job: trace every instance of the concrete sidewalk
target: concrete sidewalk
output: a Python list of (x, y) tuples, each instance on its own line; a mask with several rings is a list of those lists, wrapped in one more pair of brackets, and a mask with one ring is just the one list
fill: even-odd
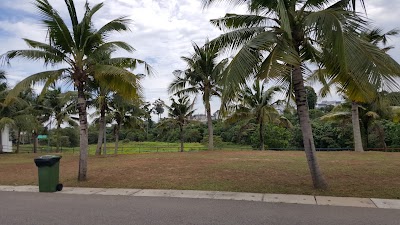
[[(281, 203), (317, 205), (344, 206), (355, 207), (379, 208), (392, 209), (400, 209), (400, 200), (388, 199), (366, 198), (340, 197), (319, 196), (301, 195), (275, 194), (248, 193), (234, 192), (204, 191), (182, 190), (164, 190), (142, 189), (119, 189), (97, 188), (66, 187), (60, 192), (56, 192), (55, 194), (101, 195), (110, 195), (150, 197), (166, 197), (181, 198), (204, 199), (214, 199), (252, 201), (260, 202)], [(36, 186), (0, 186), (0, 191), (9, 192), (39, 192), (38, 187)]]

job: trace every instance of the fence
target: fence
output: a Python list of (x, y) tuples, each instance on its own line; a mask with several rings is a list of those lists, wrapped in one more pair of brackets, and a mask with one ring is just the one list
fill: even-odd
[[(128, 147), (124, 146), (120, 146), (117, 153), (120, 154), (141, 153), (162, 152), (179, 152), (181, 147), (171, 146), (130, 146)], [(79, 147), (60, 147), (58, 151), (56, 147), (52, 146), (37, 146), (37, 153), (58, 153), (75, 154), (79, 153)], [(19, 153), (33, 153), (33, 146), (25, 146), (21, 145), (19, 148)], [(201, 151), (206, 150), (206, 147), (194, 147), (190, 146), (184, 148), (185, 152), (192, 151)], [(110, 146), (106, 146), (107, 154), (115, 154), (115, 145)], [(94, 155), (96, 150), (96, 146), (89, 146), (88, 151), (89, 155)], [(12, 151), (16, 152), (16, 147), (14, 146)], [(103, 154), (103, 148), (102, 151)]]
[[(120, 154), (143, 153), (174, 152), (179, 152), (181, 147), (173, 146), (133, 146), (126, 147), (128, 146), (120, 146), (117, 153)], [(79, 147), (60, 147), (59, 151), (53, 146), (38, 146), (37, 153), (54, 153), (79, 154)], [(369, 148), (364, 151), (390, 152), (400, 152), (400, 148)], [(316, 151), (322, 151), (320, 152), (331, 151), (354, 151), (354, 148), (316, 148)], [(256, 149), (252, 149), (249, 147), (235, 147), (215, 148), (221, 150), (234, 150), (239, 151), (258, 150)], [(304, 148), (269, 148), (266, 150), (279, 151), (304, 151)], [(23, 146), (23, 145), (19, 147), (19, 153), (33, 153), (33, 146)], [(199, 151), (203, 151), (208, 149), (205, 147), (196, 147), (190, 146), (184, 148), (185, 152)], [(106, 146), (107, 154), (115, 154), (115, 145)], [(90, 155), (94, 155), (96, 146), (89, 146), (88, 151)], [(14, 145), (13, 148), (14, 152), (16, 152), (16, 148)], [(103, 148), (102, 153), (103, 155)]]
[[(367, 151), (371, 151), (388, 152), (400, 152), (400, 148), (368, 148), (363, 150)], [(334, 151), (354, 151), (354, 149), (350, 147), (346, 148), (316, 148), (316, 151), (322, 151), (320, 152), (327, 151), (331, 152)], [(268, 148), (268, 150), (277, 151), (304, 151), (304, 148)]]

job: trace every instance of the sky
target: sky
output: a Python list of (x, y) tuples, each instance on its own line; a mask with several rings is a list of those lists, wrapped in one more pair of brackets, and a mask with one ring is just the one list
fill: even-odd
[[(145, 78), (142, 82), (146, 100), (152, 102), (159, 98), (168, 101), (169, 97), (166, 89), (173, 78), (172, 70), (181, 69), (186, 69), (186, 65), (179, 57), (184, 56), (190, 56), (192, 52), (192, 42), (202, 45), (207, 38), (212, 39), (223, 33), (210, 24), (209, 20), (221, 17), (228, 13), (246, 13), (245, 7), (238, 7), (234, 8), (225, 4), (217, 5), (203, 10), (201, 6), (201, 0), (102, 0), (88, 0), (91, 5), (104, 2), (104, 7), (94, 16), (95, 26), (99, 27), (111, 20), (121, 16), (127, 16), (132, 19), (131, 32), (118, 33), (109, 37), (110, 40), (120, 40), (131, 44), (136, 50), (132, 56), (122, 52), (117, 54), (145, 60), (157, 71), (155, 76)], [(31, 0), (0, 0), (0, 55), (10, 50), (28, 49), (22, 38), (27, 38), (38, 41), (44, 42), (46, 37), (46, 30), (39, 20), (40, 19)], [(386, 31), (396, 28), (400, 28), (398, 24), (400, 5), (400, 0), (365, 0), (368, 19), (372, 22), (372, 26), (379, 27)], [(11, 66), (1, 64), (0, 69), (6, 71), (9, 84), (12, 85), (30, 75), (47, 69), (42, 62), (31, 62), (21, 59), (11, 60)], [(400, 62), (400, 37), (390, 38), (390, 44), (396, 47), (388, 53), (396, 60)], [(65, 19), (68, 15), (64, 1), (60, 0), (48, 0), (55, 7)], [(79, 15), (82, 15), (85, 0), (74, 0)], [(197, 98), (196, 108), (198, 113), (204, 113), (201, 98)], [(218, 99), (213, 99), (211, 107), (213, 112), (220, 108)], [(337, 95), (333, 94), (326, 99), (338, 99)]]

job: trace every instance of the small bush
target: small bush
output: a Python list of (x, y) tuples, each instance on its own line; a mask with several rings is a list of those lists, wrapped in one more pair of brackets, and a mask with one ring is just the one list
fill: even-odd
[[(223, 146), (223, 141), (221, 137), (219, 136), (214, 135), (213, 138), (213, 142), (214, 148), (219, 148), (220, 150)], [(203, 145), (207, 147), (208, 145), (208, 137), (210, 136), (206, 135), (205, 135), (201, 142)]]

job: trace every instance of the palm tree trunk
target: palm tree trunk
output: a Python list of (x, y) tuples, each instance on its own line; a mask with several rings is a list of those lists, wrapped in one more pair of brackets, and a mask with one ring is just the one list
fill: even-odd
[(101, 155), (102, 145), (103, 145), (104, 131), (104, 121), (101, 120), (103, 120), (100, 116), (99, 126), (99, 130), (97, 146), (96, 148), (95, 155)]
[(88, 131), (86, 101), (83, 85), (84, 84), (81, 84), (77, 86), (78, 92), (78, 102), (77, 106), (79, 114), (80, 134), (80, 153), (79, 162), (78, 181), (85, 181), (87, 178), (87, 171), (88, 149)]
[(304, 86), (304, 82), (302, 74), (301, 66), (296, 66), (293, 70), (293, 85), (295, 93), (295, 99), (300, 123), (300, 127), (302, 132), (304, 148), (307, 160), (313, 183), (314, 187), (320, 189), (326, 189), (328, 186), (323, 176), (318, 163), (313, 136), (311, 124), (309, 116), (309, 110), (307, 102), (306, 94), (306, 90)]
[(354, 150), (357, 152), (364, 152), (363, 145), (362, 147), (362, 142), (359, 117), (358, 105), (357, 103), (353, 101), (352, 104), (352, 110), (351, 108), (352, 114), (352, 118), (353, 132), (354, 146)]
[(115, 149), (114, 154), (116, 155), (118, 152), (119, 136), (119, 134), (120, 124), (116, 124), (118, 125), (115, 125)]
[(106, 125), (106, 123), (104, 122), (103, 132), (104, 134), (103, 133), (104, 142), (103, 151), (103, 155), (106, 156), (107, 154), (107, 139), (106, 128), (107, 130)]
[(383, 146), (385, 153), (387, 149), (387, 145), (385, 141), (385, 132), (383, 128), (380, 124), (375, 125), (377, 126), (378, 134), (380, 140), (382, 144), (382, 148)]
[(146, 141), (148, 141), (149, 125), (149, 119), (147, 120), (146, 129)]
[(184, 140), (183, 129), (183, 125), (179, 125), (180, 127), (180, 152), (184, 152)]
[(2, 138), (2, 134), (4, 130), (2, 129), (0, 129), (0, 154), (4, 153), (3, 152), (3, 147)]
[(365, 127), (365, 137), (366, 145), (365, 145), (367, 150), (368, 150), (369, 142), (369, 120), (367, 120), (367, 121), (364, 127)]
[(60, 148), (60, 131), (61, 127), (60, 126), (60, 122), (57, 121), (56, 137), (56, 152), (59, 152)]
[(33, 153), (37, 153), (38, 141), (38, 135), (36, 131), (35, 132), (34, 131), (32, 135), (33, 143)]
[(206, 100), (205, 105), (207, 117), (208, 133), (209, 144), (208, 142), (208, 150), (212, 150), (214, 149), (213, 142), (213, 127), (211, 115), (211, 109), (210, 102)]
[(15, 153), (19, 153), (20, 142), (21, 136), (21, 130), (22, 129), (18, 128), (17, 133), (17, 140), (16, 149)]
[(102, 104), (100, 111), (99, 128), (98, 140), (96, 150), (95, 155), (101, 155), (102, 146), (103, 142), (104, 135), (105, 123), (105, 106), (104, 108)]
[(265, 150), (264, 137), (264, 127), (263, 122), (260, 122), (259, 127), (259, 134), (260, 142), (261, 146), (260, 144), (260, 149), (261, 151)]

